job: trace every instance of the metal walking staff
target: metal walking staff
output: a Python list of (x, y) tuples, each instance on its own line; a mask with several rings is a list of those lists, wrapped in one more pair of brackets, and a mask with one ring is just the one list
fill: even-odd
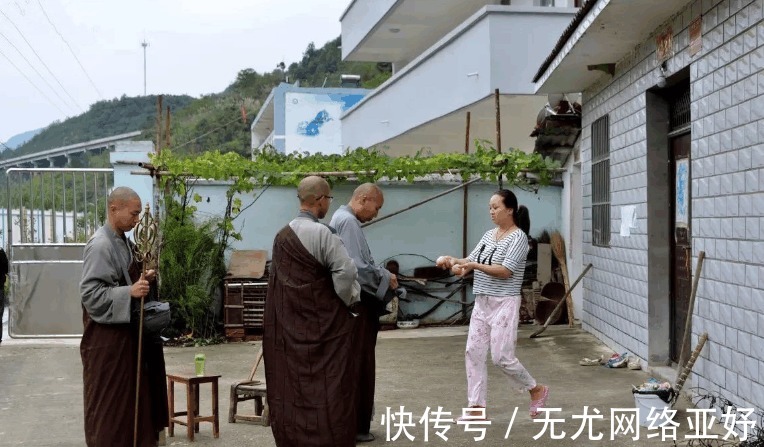
[[(148, 202), (145, 206), (143, 214), (134, 230), (135, 247), (134, 252), (134, 259), (142, 264), (141, 271), (141, 279), (144, 279), (146, 271), (152, 266), (156, 266), (156, 242), (158, 230), (157, 222), (150, 212), (150, 206)], [(143, 344), (142, 344), (144, 321), (144, 313), (145, 295), (140, 300), (140, 311), (136, 379), (134, 423), (133, 446), (137, 447), (140, 386), (141, 378), (142, 356)]]

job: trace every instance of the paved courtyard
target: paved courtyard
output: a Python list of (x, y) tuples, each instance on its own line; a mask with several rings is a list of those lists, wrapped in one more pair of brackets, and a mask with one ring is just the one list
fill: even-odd
[[(550, 413), (550, 419), (565, 419), (554, 425), (554, 433), (562, 439), (552, 439), (549, 425), (528, 418), (528, 395), (513, 392), (498, 369), (489, 364), (488, 414), (491, 425), (470, 427), (444, 423), (446, 440), (437, 436), (433, 419), (428, 423), (420, 421), (426, 409), (449, 411), (453, 417), (460, 416), (466, 391), (463, 355), (467, 330), (466, 326), (382, 331), (377, 349), (377, 403), (372, 432), (378, 438), (368, 446), (392, 445), (579, 446), (585, 445), (632, 446), (672, 445), (647, 438), (648, 433), (642, 428), (636, 441), (633, 434), (611, 436), (611, 409), (636, 407), (630, 389), (650, 377), (648, 372), (578, 365), (579, 358), (613, 354), (590, 335), (577, 328), (551, 326), (536, 340), (528, 337), (538, 326), (522, 325), (520, 331), (518, 353), (520, 359), (537, 379), (551, 387), (549, 406), (560, 410)], [(0, 349), (0, 446), (83, 446), (81, 365), (77, 340), (38, 341), (30, 340), (10, 340), (5, 337)], [(210, 424), (202, 424), (193, 446), (275, 446), (270, 428), (242, 422), (231, 424), (227, 422), (229, 384), (247, 377), (259, 347), (259, 342), (226, 344), (199, 348), (165, 348), (168, 371), (192, 369), (194, 353), (206, 353), (208, 372), (221, 374), (220, 413), (220, 439), (213, 439)], [(411, 422), (406, 428), (413, 441), (403, 432), (393, 441), (401, 426), (381, 425), (381, 417), (389, 410), (391, 414), (402, 413), (406, 422), (410, 412)], [(572, 439), (581, 425), (585, 405), (594, 416), (593, 434), (603, 433), (602, 441), (590, 440), (586, 428), (576, 440)], [(682, 441), (688, 431), (687, 414), (680, 409), (675, 419), (681, 423), (676, 436)], [(167, 438), (167, 445), (192, 445), (184, 436), (184, 426), (176, 427), (176, 437)], [(202, 387), (202, 410), (210, 408), (210, 392)], [(184, 405), (184, 393), (176, 393), (177, 405)], [(482, 427), (487, 428), (483, 440), (476, 441)], [(687, 401), (680, 401), (679, 407), (686, 407)], [(261, 368), (256, 376), (263, 377)], [(598, 419), (595, 408), (603, 418)]]

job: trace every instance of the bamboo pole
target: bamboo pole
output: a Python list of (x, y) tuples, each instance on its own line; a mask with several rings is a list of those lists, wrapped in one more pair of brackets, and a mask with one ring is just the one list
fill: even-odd
[(690, 343), (691, 324), (694, 311), (694, 304), (705, 255), (705, 251), (700, 251), (698, 257), (689, 300), (687, 316), (685, 323), (685, 328), (681, 342), (680, 350), (680, 354), (678, 358), (678, 371), (681, 371), (684, 360), (685, 352), (685, 345)]
[(476, 178), (468, 181), (450, 189), (420, 201), (405, 208), (371, 221), (365, 223), (360, 226), (365, 227), (377, 222), (384, 220), (419, 206), (450, 193), (466, 187), (467, 186), (480, 180), (480, 178)]
[(161, 139), (162, 127), (162, 95), (158, 95), (157, 100), (156, 125), (156, 130), (155, 145), (157, 149), (161, 147), (162, 137)]
[(165, 135), (164, 134), (165, 141), (165, 147), (169, 148), (171, 144), (170, 129), (171, 117), (170, 112), (170, 108), (168, 105), (166, 108)]
[[(468, 239), (468, 186), (463, 187), (463, 220), (462, 243), (462, 257), (466, 258), (468, 254), (467, 237)], [(471, 114), (468, 110), (466, 117), (465, 142), (464, 148), (465, 154), (469, 154)], [(466, 319), (467, 308), (465, 304), (467, 300), (467, 291), (464, 287), (461, 292), (462, 312), (462, 319)]]
[[(497, 87), (494, 92), (495, 106), (495, 111), (496, 119), (495, 117), (496, 137), (496, 148), (498, 153), (500, 154), (502, 150), (501, 137), (501, 129), (500, 106), (500, 93)], [(503, 175), (499, 175), (498, 185), (500, 190), (502, 189), (503, 183)]]

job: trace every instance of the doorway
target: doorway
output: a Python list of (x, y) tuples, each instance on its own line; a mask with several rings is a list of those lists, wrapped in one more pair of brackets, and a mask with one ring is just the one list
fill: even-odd
[(670, 236), (671, 250), (670, 323), (670, 359), (677, 363), (682, 352), (689, 353), (689, 340), (682, 346), (686, 325), (692, 317), (689, 307), (692, 282), (691, 214), (691, 165), (690, 160), (691, 144), (690, 121), (690, 94), (689, 85), (681, 85), (676, 90), (670, 101), (670, 118), (671, 130), (669, 134), (671, 196), (672, 212)]

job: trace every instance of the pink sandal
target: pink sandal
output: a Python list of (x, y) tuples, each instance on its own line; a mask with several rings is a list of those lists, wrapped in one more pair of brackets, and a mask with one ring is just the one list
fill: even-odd
[(540, 413), (538, 408), (545, 408), (549, 395), (549, 387), (542, 385), (543, 389), (542, 394), (540, 398), (536, 400), (532, 400), (530, 404), (530, 418), (536, 418)]

